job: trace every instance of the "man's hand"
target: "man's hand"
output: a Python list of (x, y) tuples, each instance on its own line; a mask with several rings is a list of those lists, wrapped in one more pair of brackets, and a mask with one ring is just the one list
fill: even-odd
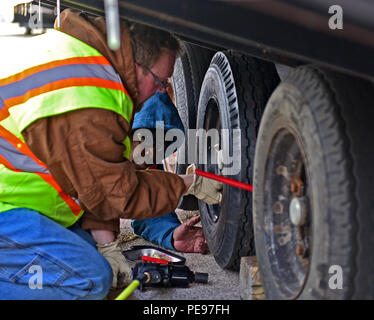
[(112, 288), (122, 287), (128, 285), (132, 280), (132, 271), (128, 264), (119, 247), (117, 241), (115, 241), (115, 236), (114, 232), (108, 230), (92, 229), (91, 234), (94, 239), (97, 243), (97, 247), (99, 252), (104, 256), (109, 263), (112, 269), (113, 274)]
[(199, 253), (206, 254), (208, 251), (208, 246), (204, 236), (202, 228), (198, 227), (194, 225), (200, 221), (200, 216), (196, 216), (185, 222), (176, 228), (173, 233), (173, 244), (176, 250), (181, 252), (194, 253)]
[(217, 204), (221, 202), (222, 198), (222, 190), (223, 184), (220, 182), (200, 176), (195, 174), (195, 167), (194, 163), (188, 167), (186, 171), (186, 175), (193, 177), (192, 183), (186, 192), (185, 195), (191, 194), (195, 196), (199, 199), (202, 200), (208, 204)]
[(119, 288), (124, 287), (130, 284), (132, 280), (132, 271), (125, 258), (123, 255), (121, 250), (118, 245), (117, 240), (108, 244), (97, 244), (98, 250), (104, 257), (109, 263), (111, 267), (113, 272), (113, 276), (112, 287), (115, 288)]

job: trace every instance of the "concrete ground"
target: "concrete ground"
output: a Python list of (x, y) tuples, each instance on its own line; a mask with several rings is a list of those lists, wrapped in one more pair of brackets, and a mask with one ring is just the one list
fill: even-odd
[[(198, 272), (209, 273), (208, 284), (193, 283), (187, 288), (153, 288), (147, 287), (144, 292), (137, 289), (128, 299), (147, 300), (240, 300), (239, 289), (239, 272), (230, 271), (221, 269), (215, 261), (214, 257), (210, 254), (203, 255), (199, 254), (191, 254), (176, 252), (175, 253), (186, 258), (186, 264), (192, 272)], [(123, 250), (128, 249), (135, 245), (154, 245), (141, 238), (134, 236), (130, 225), (129, 220), (121, 220), (121, 245)], [(199, 213), (195, 211), (187, 211), (177, 210), (177, 214), (182, 222)]]

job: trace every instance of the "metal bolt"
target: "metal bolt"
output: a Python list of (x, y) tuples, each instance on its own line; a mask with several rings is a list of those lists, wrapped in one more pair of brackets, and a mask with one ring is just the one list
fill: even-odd
[(303, 245), (301, 244), (297, 244), (296, 247), (296, 254), (300, 256), (303, 256), (305, 251), (305, 249)]

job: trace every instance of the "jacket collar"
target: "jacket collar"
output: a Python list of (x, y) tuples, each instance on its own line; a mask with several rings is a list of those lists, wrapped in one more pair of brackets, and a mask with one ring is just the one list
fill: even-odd
[(72, 36), (84, 42), (97, 50), (109, 61), (120, 76), (134, 103), (134, 109), (137, 110), (138, 87), (136, 73), (135, 65), (131, 43), (129, 30), (125, 22), (121, 21), (121, 48), (113, 52), (107, 45), (106, 28), (106, 23), (104, 17), (90, 17), (80, 11), (69, 9), (65, 9), (60, 16), (60, 26), (59, 30)]

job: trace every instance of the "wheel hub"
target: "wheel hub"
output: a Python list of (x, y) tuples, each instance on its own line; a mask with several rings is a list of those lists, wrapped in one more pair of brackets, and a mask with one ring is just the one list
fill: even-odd
[(310, 245), (311, 241), (310, 222), (310, 189), (308, 185), (308, 176), (305, 164), (305, 158), (299, 141), (296, 135), (287, 129), (281, 129), (273, 140), (267, 163), (267, 168), (265, 176), (264, 209), (265, 233), (265, 239), (268, 250), (267, 257), (275, 280), (279, 287), (282, 296), (286, 299), (295, 299), (302, 290), (307, 278), (310, 261)]

